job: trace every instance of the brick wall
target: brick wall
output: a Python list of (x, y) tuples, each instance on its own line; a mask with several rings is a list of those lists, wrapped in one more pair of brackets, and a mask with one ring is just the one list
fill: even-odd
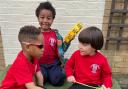
[(1, 28), (0, 31), (0, 74), (2, 70), (3, 71), (5, 67), (4, 57), (3, 52), (2, 37), (1, 36)]
[[(128, 48), (127, 50), (128, 46), (127, 47), (128, 43), (121, 45), (120, 50), (116, 50), (116, 43), (111, 43), (113, 44), (109, 44), (109, 46), (108, 50), (104, 50), (106, 51), (110, 51), (105, 53), (107, 53), (106, 56), (107, 54), (110, 58), (110, 60), (114, 62), (112, 66), (113, 70), (114, 73), (127, 74), (128, 74), (128, 70), (127, 72), (128, 68), (127, 70), (128, 66), (127, 64), (128, 62), (128, 57), (127, 52), (128, 54)], [(103, 24), (103, 31), (105, 39), (106, 39), (106, 35), (108, 28), (109, 15), (111, 6), (111, 0), (106, 0), (105, 9), (104, 17)], [(124, 32), (126, 33), (127, 36), (128, 34), (128, 33)]]
[[(122, 87), (122, 89), (128, 89), (128, 75), (127, 77), (128, 73), (128, 54), (127, 56), (128, 52), (128, 45), (127, 47), (128, 43), (127, 42), (124, 44), (120, 46), (120, 50), (116, 50), (116, 43), (112, 42), (114, 43), (109, 44), (109, 46), (108, 50), (103, 50), (103, 52), (108, 58), (110, 62), (112, 68), (113, 76), (118, 80)], [(106, 36), (108, 28), (108, 24), (110, 11), (111, 5), (112, 0), (106, 0), (105, 5), (105, 9), (103, 23), (103, 31), (105, 39), (106, 39)], [(114, 21), (116, 21), (118, 23), (119, 20), (118, 19), (119, 17), (115, 15)], [(120, 4), (119, 2), (116, 6), (119, 8), (123, 7), (122, 6), (121, 2)], [(128, 32), (127, 31), (123, 33), (123, 36), (128, 36)], [(116, 32), (112, 34), (114, 36)]]

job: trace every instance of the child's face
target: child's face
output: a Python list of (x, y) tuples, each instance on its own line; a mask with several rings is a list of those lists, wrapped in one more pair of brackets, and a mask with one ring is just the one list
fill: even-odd
[(82, 55), (90, 55), (91, 56), (95, 54), (95, 49), (93, 47), (92, 48), (90, 44), (82, 43), (80, 41), (78, 47), (80, 51), (81, 56)]
[(46, 9), (42, 9), (44, 10), (41, 10), (38, 17), (39, 25), (40, 25), (42, 30), (45, 31), (46, 31), (50, 28), (52, 24), (54, 19), (53, 20), (53, 16), (51, 11)]
[(28, 51), (30, 56), (33, 57), (40, 58), (42, 56), (44, 48), (42, 47), (44, 47), (43, 42), (43, 38), (41, 33), (38, 37), (38, 40), (33, 43), (30, 43), (29, 46), (29, 50)]

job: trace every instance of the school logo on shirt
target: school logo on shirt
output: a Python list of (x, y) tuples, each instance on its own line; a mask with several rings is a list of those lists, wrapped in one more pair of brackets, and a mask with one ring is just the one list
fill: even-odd
[(92, 63), (91, 68), (92, 73), (96, 73), (98, 69), (100, 69), (99, 65), (97, 64), (93, 64)]
[(56, 40), (55, 39), (51, 37), (49, 40), (51, 46), (55, 46)]

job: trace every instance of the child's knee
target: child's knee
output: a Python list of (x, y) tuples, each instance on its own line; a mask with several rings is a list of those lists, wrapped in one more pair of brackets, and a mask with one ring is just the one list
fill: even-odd
[(52, 85), (57, 86), (62, 86), (64, 83), (64, 79), (62, 79), (58, 81), (51, 82)]
[(59, 76), (55, 76), (50, 80), (52, 81), (50, 81), (52, 85), (56, 86), (60, 86), (63, 85), (63, 84), (65, 80), (65, 75), (63, 74)]

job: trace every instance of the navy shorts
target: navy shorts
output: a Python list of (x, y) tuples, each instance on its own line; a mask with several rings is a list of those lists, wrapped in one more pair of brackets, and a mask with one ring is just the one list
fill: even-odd
[(40, 65), (42, 74), (43, 74), (44, 79), (45, 83), (47, 81), (53, 85), (55, 86), (59, 86), (63, 85), (64, 82), (66, 77), (61, 67), (60, 68), (60, 64), (58, 60), (57, 60), (52, 64), (42, 64)]

